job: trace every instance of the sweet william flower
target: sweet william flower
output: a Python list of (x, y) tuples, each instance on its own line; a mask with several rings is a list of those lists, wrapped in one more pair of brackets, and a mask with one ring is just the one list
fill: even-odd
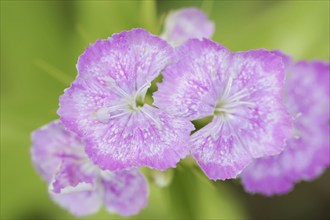
[(282, 55), (287, 64), (287, 73), (284, 96), (284, 102), (294, 120), (291, 138), (287, 140), (287, 147), (280, 155), (257, 159), (243, 172), (241, 176), (243, 185), (246, 191), (253, 193), (260, 193), (266, 195), (281, 194), (289, 192), (298, 181), (305, 180), (310, 181), (321, 175), (330, 163), (329, 123), (330, 119), (329, 113), (330, 111), (329, 103), (330, 95), (329, 84), (330, 78), (329, 67), (329, 63), (318, 61), (306, 61), (292, 62), (288, 56)]
[(61, 206), (77, 216), (89, 215), (98, 211), (103, 204), (109, 212), (113, 212), (125, 216), (137, 214), (140, 210), (146, 206), (148, 198), (148, 188), (146, 180), (143, 175), (137, 170), (128, 170), (114, 173), (109, 171), (101, 170), (90, 161), (84, 151), (84, 143), (73, 133), (65, 129), (60, 121), (54, 121), (40, 128), (32, 133), (32, 144), (31, 153), (34, 166), (43, 178), (49, 185), (49, 192), (52, 199)]
[(205, 38), (211, 38), (214, 32), (215, 27), (214, 22), (210, 21), (205, 13), (199, 9), (194, 7), (190, 7), (188, 8), (184, 8), (179, 10), (173, 11), (169, 13), (165, 20), (163, 34), (162, 32), (161, 37), (169, 42), (172, 46), (178, 46), (183, 43), (189, 39), (194, 38), (200, 39)]
[(192, 155), (206, 174), (212, 180), (234, 178), (255, 158), (278, 154), (283, 150), (285, 141), (289, 133), (291, 125), (291, 120), (282, 103), (281, 96), (284, 77), (284, 65), (281, 58), (275, 54), (262, 49), (235, 53), (231, 52), (222, 46), (207, 39), (201, 40), (191, 40), (176, 49), (181, 60), (177, 63), (166, 68), (163, 73), (164, 77), (163, 83), (159, 85), (158, 91), (154, 94), (155, 104), (161, 108), (165, 108), (171, 114), (191, 120), (199, 119), (212, 116), (212, 121), (204, 127), (193, 134), (191, 140), (191, 151)]
[(86, 151), (90, 159), (101, 168), (116, 171), (136, 167), (146, 166), (160, 170), (164, 170), (170, 167), (175, 167), (177, 162), (188, 154), (189, 133), (193, 130), (193, 125), (186, 119), (174, 117), (158, 107), (144, 103), (144, 98), (152, 80), (156, 78), (165, 67), (173, 62), (174, 58), (173, 48), (165, 41), (142, 29), (134, 29), (116, 34), (106, 40), (100, 40), (88, 48), (79, 58), (77, 66), (78, 74), (76, 79), (60, 98), (60, 106), (58, 113), (64, 125), (85, 139), (86, 145)]

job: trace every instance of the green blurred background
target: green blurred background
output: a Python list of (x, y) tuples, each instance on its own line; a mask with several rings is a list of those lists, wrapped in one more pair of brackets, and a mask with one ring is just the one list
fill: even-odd
[[(292, 55), (296, 59), (318, 59), (329, 60), (329, 1), (1, 1), (1, 215), (1, 219), (30, 219), (73, 218), (69, 213), (60, 208), (49, 199), (46, 189), (46, 185), (35, 172), (31, 164), (29, 152), (31, 131), (46, 123), (57, 118), (58, 97), (76, 76), (75, 65), (78, 57), (88, 45), (100, 38), (107, 38), (116, 32), (142, 26), (155, 34), (160, 34), (162, 27), (162, 20), (168, 11), (182, 7), (193, 6), (200, 7), (207, 12), (212, 20), (216, 22), (216, 31), (213, 39), (234, 51), (259, 48), (280, 49)], [(298, 184), (292, 192), (284, 196), (268, 198), (257, 195), (249, 195), (244, 192), (238, 181), (216, 182), (210, 181), (198, 170), (189, 169), (183, 163), (174, 172), (173, 182), (167, 187), (161, 189), (151, 181), (150, 185), (151, 189), (149, 206), (134, 218), (220, 218), (224, 219), (281, 218), (329, 218), (329, 170), (314, 182)], [(119, 216), (108, 214), (103, 210), (90, 218), (119, 218)]]

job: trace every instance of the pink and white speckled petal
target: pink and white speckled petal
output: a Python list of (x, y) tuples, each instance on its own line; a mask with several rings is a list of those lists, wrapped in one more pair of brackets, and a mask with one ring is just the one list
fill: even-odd
[(91, 178), (93, 175), (87, 175), (81, 172), (84, 167), (81, 163), (86, 156), (83, 150), (83, 144), (77, 136), (64, 128), (61, 122), (58, 120), (50, 123), (38, 129), (32, 133), (32, 146), (31, 151), (33, 163), (37, 170), (49, 185), (49, 191), (52, 199), (62, 207), (69, 210), (74, 215), (79, 216), (91, 214), (97, 212), (101, 205), (101, 199), (99, 194), (93, 191), (94, 186), (93, 186)]
[(309, 62), (305, 61), (301, 61), (297, 63), (289, 70), (287, 79), (286, 88), (286, 92), (285, 103), (291, 114), (295, 114), (300, 113), (304, 115), (308, 116), (308, 118), (313, 117), (314, 119), (318, 119), (317, 122), (324, 123), (324, 118), (330, 118), (327, 111), (329, 108), (329, 78), (329, 63), (318, 61), (313, 61)]
[[(78, 148), (82, 146), (80, 141), (73, 135), (68, 131), (64, 129), (61, 123), (57, 120), (50, 123), (38, 129), (32, 133), (32, 146), (31, 151), (32, 161), (36, 169), (39, 173), (46, 181), (50, 182), (52, 179), (54, 174), (60, 165), (63, 159), (75, 153), (77, 147)], [(79, 152), (76, 153), (79, 154)]]
[(140, 110), (128, 115), (126, 115), (117, 120), (111, 120), (107, 125), (109, 129), (99, 130), (94, 129), (94, 132), (87, 141), (87, 146), (86, 151), (92, 161), (97, 164), (103, 169), (109, 169), (113, 171), (117, 171), (126, 169), (133, 167), (147, 166), (155, 169), (164, 170), (170, 167), (175, 167), (177, 162), (188, 154), (188, 148), (187, 144), (190, 138), (189, 135), (194, 128), (192, 124), (188, 121), (183, 119), (174, 117), (159, 109), (154, 108), (145, 104)]
[(252, 161), (252, 157), (246, 149), (246, 143), (243, 143), (240, 138), (225, 121), (220, 118), (215, 117), (212, 122), (207, 125), (202, 129), (192, 135), (192, 141), (193, 145), (192, 150), (192, 154), (209, 179), (218, 180), (216, 179), (226, 180), (224, 179), (234, 178)]
[(269, 196), (275, 194), (282, 194), (287, 192), (292, 189), (292, 181), (285, 175), (283, 175), (283, 171), (282, 164), (278, 163), (277, 156), (272, 156), (270, 157), (257, 159), (250, 165), (244, 170), (241, 176), (242, 180), (242, 184), (243, 184), (246, 191), (252, 193), (261, 193)]
[(93, 214), (97, 212), (98, 212), (102, 205), (102, 197), (101, 192), (95, 189), (91, 190), (83, 191), (78, 191), (65, 194), (50, 194), (51, 198), (59, 205), (63, 208), (66, 209), (72, 214), (79, 217), (80, 216), (84, 216)]
[(330, 142), (329, 137), (330, 129), (329, 125), (330, 117), (329, 113), (330, 111), (330, 87), (329, 83), (330, 79), (330, 67), (329, 63), (318, 61), (313, 61), (309, 62), (305, 61), (300, 61), (294, 65), (288, 74), (288, 78), (286, 88), (286, 94), (285, 103), (291, 114), (295, 117), (293, 134), (299, 139), (293, 139), (288, 144), (292, 147), (296, 154), (303, 154), (306, 159), (297, 161), (300, 166), (296, 167), (296, 171), (298, 174), (298, 178), (308, 180), (313, 179), (321, 174), (326, 167), (329, 167), (330, 163), (329, 150), (330, 152)]
[[(242, 175), (242, 181), (245, 189), (250, 192), (255, 193), (261, 193), (267, 195), (287, 193), (293, 187), (295, 183), (301, 180), (312, 180), (321, 175), (330, 164), (329, 122), (330, 118), (329, 113), (330, 109), (329, 104), (329, 63), (317, 61), (311, 62), (301, 61), (292, 66), (289, 70), (286, 85), (285, 99), (284, 101), (289, 111), (295, 119), (291, 138), (287, 142), (287, 148), (280, 155), (256, 160)], [(275, 169), (278, 172), (268, 172)]]
[[(291, 124), (291, 118), (281, 100), (284, 77), (284, 66), (282, 57), (273, 52), (262, 50), (232, 53), (220, 45), (207, 39), (199, 40), (190, 40), (175, 50), (181, 59), (177, 63), (166, 68), (163, 73), (164, 77), (163, 83), (159, 85), (158, 91), (154, 95), (155, 105), (166, 110), (176, 116), (194, 120), (209, 116), (214, 116), (213, 122), (192, 136), (202, 135), (192, 139), (193, 148), (192, 153), (207, 175), (213, 179), (218, 179), (234, 178), (255, 158), (278, 154), (284, 149), (285, 141), (290, 134)], [(216, 124), (221, 122), (222, 130), (218, 128)], [(227, 139), (223, 138), (222, 132), (226, 132)]]
[(200, 9), (191, 7), (192, 8), (184, 8), (176, 11), (170, 12), (165, 21), (164, 30), (162, 34), (162, 38), (166, 40), (174, 46), (177, 46), (192, 38), (202, 39), (203, 38), (211, 38), (214, 32), (215, 27), (214, 23), (208, 19), (207, 15), (203, 13)]
[(222, 87), (224, 86), (224, 81), (226, 73), (226, 69), (230, 61), (231, 52), (217, 43), (205, 39), (203, 40), (189, 40), (188, 42), (177, 48), (176, 52), (181, 59), (179, 62), (166, 68), (163, 72), (163, 82), (158, 85), (158, 91), (154, 93), (154, 104), (159, 107), (164, 109), (171, 114), (192, 120), (205, 117), (211, 115), (213, 112)]
[(87, 136), (92, 127), (96, 129), (107, 129), (103, 122), (107, 119), (103, 112), (110, 109), (115, 114), (116, 107), (119, 112), (123, 109), (125, 104), (131, 104), (129, 98), (134, 96), (136, 92), (141, 92), (141, 87), (149, 84), (153, 79), (157, 77), (162, 69), (172, 61), (173, 55), (173, 49), (164, 41), (142, 29), (134, 29), (130, 31), (126, 31), (114, 35), (107, 40), (100, 40), (88, 48), (80, 57), (77, 65), (78, 73), (78, 77), (60, 98), (60, 107), (58, 112), (64, 125), (81, 136)]
[[(187, 154), (185, 143), (190, 132), (190, 126), (188, 122), (170, 116), (155, 108), (140, 105), (144, 98), (151, 81), (169, 64), (174, 61), (174, 55), (173, 48), (159, 38), (142, 29), (135, 29), (116, 34), (107, 40), (98, 42), (87, 49), (79, 59), (77, 66), (79, 74), (77, 78), (60, 98), (60, 107), (58, 112), (64, 125), (74, 132), (83, 137), (87, 144), (87, 152), (91, 159), (102, 168), (114, 170), (126, 169), (131, 167), (148, 166), (155, 168), (163, 169), (174, 166), (176, 162)], [(141, 125), (146, 127), (138, 127)]]
[(31, 151), (34, 165), (39, 172), (49, 184), (50, 191), (57, 193), (61, 193), (64, 191), (70, 190), (79, 184), (82, 183), (93, 185), (93, 181), (95, 174), (88, 169), (94, 165), (86, 166), (87, 157), (84, 151), (84, 146), (80, 139), (76, 135), (64, 128), (61, 122), (57, 120), (46, 125), (33, 132), (32, 137), (33, 146), (32, 146)]
[(81, 190), (83, 191), (88, 189), (92, 189), (94, 186), (94, 180), (97, 173), (91, 172), (87, 172), (89, 171), (83, 158), (72, 158), (66, 157), (62, 162), (58, 169), (54, 175), (54, 179), (50, 182), (49, 189), (51, 192), (58, 193), (65, 193), (70, 192), (73, 190)]
[[(108, 119), (104, 119), (100, 110), (105, 109), (112, 106), (118, 106), (123, 100), (123, 98), (120, 98), (110, 92), (109, 93), (100, 91), (99, 86), (92, 86), (92, 81), (87, 82), (78, 78), (71, 86), (70, 88), (65, 90), (65, 94), (60, 97), (60, 107), (58, 113), (61, 117), (61, 122), (68, 128), (72, 131), (83, 137), (87, 136), (93, 132), (92, 127), (94, 130), (103, 129), (107, 129), (107, 125), (103, 122)], [(121, 110), (119, 105), (118, 110), (119, 112)], [(113, 113), (117, 113), (115, 110)]]
[(109, 85), (114, 83), (129, 95), (136, 91), (147, 82), (150, 82), (159, 75), (160, 71), (167, 65), (172, 62), (173, 51), (172, 47), (163, 40), (158, 37), (151, 34), (146, 30), (137, 28), (129, 31), (124, 31), (114, 35), (106, 40), (99, 40), (88, 48), (85, 51), (79, 58), (77, 66), (79, 77), (87, 81), (91, 80), (97, 82), (99, 86), (103, 88), (106, 93), (110, 93), (114, 92)]
[[(55, 121), (35, 131), (32, 135), (33, 146), (31, 151), (34, 164), (36, 168), (48, 183), (48, 188), (51, 198), (62, 207), (70, 211), (73, 215), (80, 216), (93, 214), (99, 210), (102, 202), (106, 202), (106, 206), (110, 209), (109, 204), (113, 205), (113, 209), (118, 213), (126, 216), (135, 214), (146, 205), (148, 192), (147, 183), (142, 174), (138, 170), (126, 171), (119, 173), (112, 173), (108, 171), (101, 170), (88, 159), (84, 149), (84, 145), (77, 135), (65, 129), (60, 121)], [(116, 194), (121, 190), (120, 194)], [(127, 204), (131, 205), (129, 208)]]
[(232, 85), (228, 97), (233, 97), (238, 100), (237, 104), (242, 103), (240, 107), (233, 110), (232, 115), (235, 117), (230, 122), (234, 129), (246, 145), (253, 158), (263, 157), (269, 155), (276, 155), (283, 151), (286, 139), (290, 137), (291, 123), (292, 119), (282, 102), (282, 89), (285, 75), (283, 62), (281, 57), (274, 54), (268, 51), (260, 49), (252, 51), (235, 53), (231, 62), (231, 66), (228, 69), (232, 78)]
[(105, 206), (109, 212), (113, 212), (119, 214), (123, 216), (127, 216), (134, 215), (141, 211), (141, 209), (145, 208), (148, 202), (148, 189), (147, 182), (145, 178), (141, 172), (137, 170), (130, 170), (126, 171), (122, 171), (117, 173), (107, 173), (110, 175), (103, 175), (102, 182), (103, 187), (104, 191), (104, 200)]
[(329, 165), (329, 143), (321, 143), (325, 141), (325, 137), (321, 135), (313, 136), (309, 134), (308, 138), (291, 139), (288, 143), (287, 149), (279, 155), (257, 159), (242, 173), (242, 183), (246, 191), (253, 193), (260, 193), (265, 195), (284, 194), (290, 191), (296, 182), (303, 180), (309, 181), (314, 179), (324, 172), (324, 171)]
[(292, 57), (288, 55), (283, 53), (282, 51), (278, 50), (272, 50), (274, 51), (270, 51), (277, 56), (280, 56), (281, 57), (287, 73), (288, 69), (289, 71), (289, 68), (291, 68), (293, 64), (292, 59)]
[(321, 174), (330, 164), (330, 144), (329, 135), (330, 131), (329, 124), (330, 118), (329, 114), (330, 110), (330, 91), (329, 86), (330, 76), (329, 63), (318, 61), (307, 62), (305, 61), (300, 61), (293, 66), (289, 71), (286, 87), (286, 92), (285, 103), (290, 113), (295, 117), (293, 133), (293, 137), (288, 143), (289, 151), (284, 153), (293, 155), (291, 162), (294, 162), (292, 173), (292, 177), (294, 181), (305, 180), (312, 180)]

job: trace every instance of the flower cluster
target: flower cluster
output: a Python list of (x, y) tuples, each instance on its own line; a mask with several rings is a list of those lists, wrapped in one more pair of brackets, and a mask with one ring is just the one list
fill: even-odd
[[(42, 127), (31, 134), (33, 145), (31, 150), (33, 162), (40, 175), (47, 181), (52, 199), (75, 215), (87, 215), (98, 211), (103, 204), (107, 210), (124, 216), (136, 214), (147, 205), (148, 189), (146, 180), (138, 168), (147, 167), (162, 171), (175, 166), (180, 160), (191, 154), (209, 179), (220, 180), (240, 177), (247, 192), (258, 192), (268, 195), (287, 192), (298, 180), (310, 180), (321, 174), (329, 165), (329, 63), (318, 61), (311, 62), (303, 61), (295, 63), (286, 55), (278, 51), (269, 51), (262, 49), (243, 52), (233, 52), (210, 39), (214, 31), (214, 24), (197, 8), (188, 8), (171, 13), (167, 17), (163, 34), (159, 37), (139, 28), (115, 34), (106, 40), (100, 40), (86, 49), (79, 59), (77, 65), (78, 75), (60, 98), (58, 113), (60, 119)], [(152, 83), (160, 74), (164, 77), (150, 100), (150, 89)], [(196, 130), (193, 123), (208, 119), (209, 123)]]

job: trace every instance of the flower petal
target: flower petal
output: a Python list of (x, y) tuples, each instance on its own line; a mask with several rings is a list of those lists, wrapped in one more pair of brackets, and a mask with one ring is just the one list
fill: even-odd
[(241, 141), (239, 136), (226, 124), (226, 122), (218, 118), (214, 118), (213, 121), (203, 128), (192, 135), (192, 142), (193, 146), (192, 150), (192, 154), (209, 179), (218, 180), (216, 179), (226, 180), (224, 179), (234, 178), (252, 161), (252, 157), (246, 149), (246, 144)]
[[(95, 189), (91, 190), (79, 191), (69, 193), (61, 194), (50, 193), (52, 199), (59, 205), (65, 209), (66, 209), (71, 213), (76, 216), (81, 216), (90, 215), (95, 213), (98, 212), (102, 204), (102, 197), (100, 193), (97, 189)], [(75, 187), (80, 187), (80, 184)]]
[(79, 58), (77, 66), (79, 77), (84, 79), (84, 80), (93, 82), (103, 89), (104, 92), (109, 93), (115, 92), (109, 88), (109, 79), (112, 80), (128, 94), (131, 94), (137, 90), (147, 82), (150, 82), (157, 77), (162, 69), (172, 61), (173, 55), (173, 49), (165, 41), (143, 29), (133, 29), (129, 31), (124, 31), (118, 34), (115, 34), (106, 40), (99, 40), (88, 48), (85, 51)]
[(100, 91), (101, 86), (91, 86), (92, 80), (88, 82), (83, 80), (79, 78), (72, 84), (70, 88), (65, 90), (65, 94), (60, 97), (60, 107), (58, 113), (61, 118), (61, 122), (68, 128), (82, 137), (85, 137), (89, 135), (93, 132), (93, 129), (107, 129), (107, 125), (102, 117), (98, 116), (97, 113), (103, 108), (110, 106), (115, 106), (123, 100), (110, 92), (104, 92)]
[[(134, 29), (114, 35), (107, 40), (97, 42), (89, 48), (85, 52), (79, 59), (77, 67), (79, 72), (78, 76), (71, 86), (60, 99), (60, 107), (58, 112), (64, 125), (85, 139), (88, 145), (87, 150), (89, 155), (95, 163), (106, 169), (117, 170), (140, 166), (148, 166), (164, 170), (170, 166), (174, 166), (177, 161), (188, 153), (184, 142), (190, 133), (188, 122), (168, 116), (155, 108), (148, 113), (150, 106), (141, 108), (136, 104), (139, 98), (143, 98), (151, 81), (155, 78), (166, 65), (173, 61), (173, 49), (163, 40), (142, 29)], [(154, 123), (160, 119), (164, 125), (161, 131)], [(171, 122), (179, 124), (179, 128), (171, 124)], [(143, 135), (148, 136), (149, 140), (144, 140)], [(173, 139), (162, 140), (166, 137)], [(147, 127), (137, 127), (142, 125)]]
[(98, 211), (101, 205), (102, 200), (99, 192), (97, 192), (93, 180), (95, 174), (91, 168), (93, 169), (93, 165), (86, 160), (87, 156), (84, 151), (84, 146), (80, 139), (73, 133), (65, 129), (61, 122), (57, 120), (46, 125), (37, 130), (32, 133), (32, 141), (33, 145), (31, 151), (33, 162), (36, 168), (49, 184), (49, 192), (53, 200), (61, 206), (77, 216), (92, 214)]
[(267, 195), (287, 193), (293, 186), (297, 182), (301, 180), (312, 180), (321, 174), (330, 165), (329, 120), (329, 113), (330, 109), (329, 104), (329, 64), (317, 61), (311, 62), (301, 61), (292, 66), (289, 70), (286, 84), (285, 103), (288, 109), (294, 118), (294, 126), (291, 139), (287, 140), (287, 148), (280, 155), (256, 160), (252, 165), (243, 172), (242, 177), (242, 181), (245, 188), (248, 192), (259, 193)]
[(203, 41), (195, 40), (189, 40), (188, 42), (177, 48), (176, 52), (181, 59), (179, 62), (166, 68), (163, 72), (163, 82), (158, 85), (158, 91), (154, 93), (154, 104), (160, 108), (164, 109), (171, 114), (180, 117), (184, 117), (190, 120), (193, 120), (211, 115), (213, 112), (222, 87), (224, 87), (223, 83), (226, 73), (226, 69), (230, 61), (231, 52), (217, 43), (204, 39)]
[(161, 36), (166, 40), (172, 44), (173, 46), (177, 46), (183, 43), (187, 40), (192, 38), (196, 38), (200, 39), (205, 38), (211, 38), (214, 32), (215, 26), (213, 22), (208, 19), (207, 15), (197, 8), (190, 7), (192, 8), (186, 8), (176, 11), (170, 12), (165, 21), (164, 30)]
[(194, 129), (192, 124), (188, 121), (183, 119), (174, 117), (161, 110), (146, 105), (137, 111), (129, 115), (124, 116), (115, 120), (111, 120), (107, 125), (108, 129), (100, 130), (95, 130), (87, 141), (87, 146), (86, 151), (90, 158), (103, 169), (109, 169), (113, 171), (117, 171), (133, 167), (147, 166), (155, 169), (164, 170), (170, 167), (175, 167), (177, 162), (188, 154), (188, 148), (187, 144), (189, 140), (189, 134)]
[(85, 136), (90, 132), (91, 128), (96, 129), (103, 129), (107, 126), (102, 122), (106, 121), (106, 117), (98, 117), (98, 112), (103, 109), (115, 107), (122, 111), (124, 103), (128, 105), (135, 94), (157, 77), (162, 69), (172, 61), (174, 55), (173, 50), (165, 41), (157, 37), (142, 29), (134, 29), (129, 31), (125, 31), (114, 35), (110, 38), (106, 40), (100, 40), (88, 48), (79, 58), (77, 66), (78, 72), (78, 77), (60, 98), (60, 107), (58, 112), (64, 125), (81, 136)]
[(261, 193), (265, 195), (280, 194), (286, 193), (292, 189), (292, 184), (290, 179), (283, 175), (283, 171), (282, 164), (278, 162), (279, 156), (272, 156), (270, 157), (257, 159), (250, 165), (244, 170), (241, 176), (242, 180), (242, 184), (244, 185), (245, 190), (251, 193), (255, 193), (257, 192)]
[[(164, 79), (158, 90), (154, 95), (155, 105), (166, 110), (175, 116), (194, 120), (208, 116), (213, 116), (215, 123), (201, 129), (195, 136), (202, 136), (193, 138), (193, 155), (209, 177), (213, 179), (234, 178), (250, 163), (252, 158), (256, 158), (278, 154), (284, 149), (286, 138), (290, 135), (291, 119), (281, 100), (284, 77), (284, 66), (281, 56), (265, 50), (259, 50), (244, 52), (232, 53), (220, 45), (209, 40), (203, 40), (190, 40), (178, 48), (177, 52), (182, 59), (177, 63), (167, 67), (164, 71)], [(224, 167), (222, 160), (230, 160)], [(219, 123), (223, 123), (223, 128), (219, 130)], [(223, 131), (226, 135), (226, 139), (223, 138)], [(223, 158), (218, 162), (216, 158)], [(228, 154), (222, 156), (221, 153)]]
[(49, 190), (55, 193), (64, 193), (71, 192), (72, 189), (83, 191), (93, 188), (94, 182), (95, 177), (96, 173), (90, 172), (85, 168), (89, 165), (84, 160), (80, 161), (76, 158), (73, 159), (69, 158), (65, 158), (62, 162), (58, 170), (54, 175), (54, 178), (50, 184)]
[(243, 106), (234, 113), (235, 119), (231, 120), (231, 124), (238, 133), (242, 140), (247, 143), (248, 150), (254, 158), (263, 157), (269, 155), (276, 155), (283, 151), (286, 139), (290, 137), (291, 123), (292, 119), (282, 103), (282, 91), (284, 80), (284, 65), (281, 57), (274, 54), (268, 51), (260, 49), (252, 51), (242, 52), (235, 53), (231, 62), (231, 66), (227, 69), (233, 77), (231, 91), (233, 95), (245, 90), (245, 97), (239, 101), (253, 104), (249, 106)]
[(95, 175), (91, 169), (94, 169), (92, 164), (87, 160), (87, 156), (84, 151), (84, 146), (80, 139), (73, 133), (65, 129), (61, 122), (59, 120), (52, 122), (33, 132), (32, 137), (33, 145), (31, 151), (34, 164), (40, 173), (50, 185), (51, 190), (56, 193), (61, 193), (62, 189), (74, 187), (83, 182), (88, 183), (92, 183)]
[(50, 123), (40, 128), (33, 132), (31, 137), (32, 141), (31, 155), (33, 163), (37, 170), (40, 174), (46, 181), (50, 182), (54, 174), (62, 162), (63, 158), (73, 156), (76, 149), (82, 147), (81, 142), (77, 138), (64, 128), (59, 120)]
[(141, 209), (145, 208), (148, 202), (148, 187), (147, 182), (145, 178), (141, 172), (137, 170), (130, 170), (128, 171), (123, 171), (116, 173), (112, 173), (108, 175), (103, 174), (102, 183), (104, 191), (104, 202), (106, 207), (109, 212), (117, 213), (123, 216), (127, 216), (137, 214)]

